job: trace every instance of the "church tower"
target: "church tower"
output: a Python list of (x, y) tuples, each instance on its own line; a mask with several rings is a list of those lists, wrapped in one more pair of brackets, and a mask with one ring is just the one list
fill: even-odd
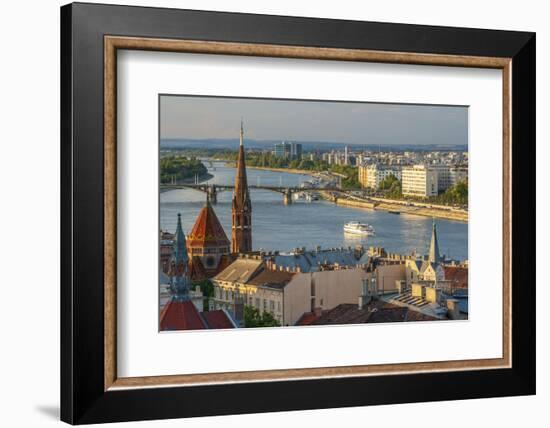
[(181, 214), (178, 213), (177, 227), (176, 231), (172, 257), (170, 273), (171, 281), (171, 290), (174, 297), (183, 300), (188, 299), (191, 286), (191, 280), (189, 274), (189, 259), (186, 246), (186, 241), (181, 222)]
[(230, 243), (220, 222), (207, 198), (206, 204), (201, 210), (190, 233), (187, 235), (187, 251), (191, 258), (191, 277), (196, 280), (213, 277), (223, 268), (227, 266), (228, 258), (230, 251)]
[(243, 142), (244, 137), (243, 124), (241, 119), (240, 138), (240, 142), (236, 169), (235, 185), (232, 202), (232, 253), (239, 253), (248, 252), (252, 251), (252, 216), (251, 202), (247, 182), (244, 147)]
[(428, 260), (433, 263), (439, 263), (441, 260), (440, 256), (439, 249), (437, 234), (435, 220), (433, 220), (432, 223), (432, 234), (429, 252), (429, 255)]

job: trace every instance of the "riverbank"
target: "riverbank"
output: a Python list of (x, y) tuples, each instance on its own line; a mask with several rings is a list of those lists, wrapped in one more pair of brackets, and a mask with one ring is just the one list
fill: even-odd
[(321, 191), (320, 193), (323, 199), (334, 202), (338, 205), (365, 209), (386, 211), (390, 213), (399, 214), (403, 213), (435, 218), (463, 222), (468, 223), (468, 212), (464, 210), (456, 210), (432, 207), (413, 205), (405, 205), (400, 202), (395, 202), (388, 200), (361, 200), (342, 197), (335, 197), (331, 192)]
[[(367, 209), (384, 211), (396, 214), (404, 213), (468, 223), (468, 211), (444, 206), (430, 205), (415, 201), (397, 200), (393, 200), (375, 197), (362, 199), (340, 195), (334, 198), (334, 192), (328, 192), (321, 189), (316, 189), (320, 194), (322, 198), (336, 203), (336, 205)], [(284, 168), (261, 167), (253, 166), (247, 166), (247, 169), (252, 169), (276, 172), (310, 175), (313, 176), (320, 174), (324, 174), (316, 171)], [(227, 164), (234, 166), (230, 161)]]
[(278, 168), (266, 167), (250, 166), (245, 167), (248, 169), (252, 169), (268, 171), (275, 172), (283, 172), (287, 173), (298, 174), (314, 176), (319, 173), (317, 171), (307, 170), (296, 169), (286, 168)]

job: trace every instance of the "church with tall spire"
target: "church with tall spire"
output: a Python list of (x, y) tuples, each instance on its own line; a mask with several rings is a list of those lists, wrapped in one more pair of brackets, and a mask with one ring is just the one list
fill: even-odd
[[(208, 202), (200, 214), (192, 233), (187, 240), (183, 231), (181, 220), (181, 214), (178, 213), (177, 227), (175, 232), (169, 271), (170, 297), (166, 303), (161, 303), (161, 310), (159, 320), (159, 327), (161, 331), (229, 328), (236, 328), (237, 324), (227, 311), (219, 310), (203, 311), (203, 295), (199, 287), (192, 290), (192, 280), (191, 276), (194, 263), (202, 263), (201, 258), (195, 255), (190, 261), (188, 249), (198, 250), (203, 244), (212, 245), (216, 248), (221, 247), (227, 253), (229, 242)], [(206, 249), (212, 250), (212, 246)]]
[(240, 142), (237, 161), (234, 191), (232, 201), (232, 253), (244, 253), (252, 251), (252, 208), (247, 181), (244, 145), (244, 135), (243, 122), (241, 119), (240, 136)]

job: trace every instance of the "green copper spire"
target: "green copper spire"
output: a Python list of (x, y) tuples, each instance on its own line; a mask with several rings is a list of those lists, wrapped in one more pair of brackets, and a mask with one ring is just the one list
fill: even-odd
[(172, 281), (171, 288), (175, 298), (181, 300), (185, 300), (189, 299), (189, 291), (191, 287), (191, 281), (189, 277), (188, 266), (189, 259), (186, 247), (186, 242), (181, 223), (181, 214), (178, 213), (177, 229), (176, 230), (173, 251), (173, 260), (175, 271), (175, 276), (172, 277)]
[(439, 263), (441, 259), (440, 257), (438, 240), (437, 236), (437, 232), (436, 228), (435, 219), (433, 219), (432, 222), (432, 234), (429, 252), (429, 261), (433, 263)]
[(187, 251), (186, 246), (186, 239), (182, 229), (181, 220), (181, 215), (182, 214), (178, 213), (177, 227), (175, 235), (173, 254), (174, 261), (177, 267), (181, 263), (187, 264), (189, 260)]

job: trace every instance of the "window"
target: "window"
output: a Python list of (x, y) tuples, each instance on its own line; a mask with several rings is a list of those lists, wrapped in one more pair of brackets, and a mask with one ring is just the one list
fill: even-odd
[(272, 300), (270, 300), (270, 311), (273, 312), (274, 312), (275, 308), (275, 302)]
[(259, 310), (260, 306), (260, 299), (258, 298), (255, 299), (255, 304), (256, 308), (258, 308)]
[(263, 299), (263, 310), (266, 311), (267, 311), (267, 299)]
[(281, 312), (281, 303), (279, 300), (277, 303), (277, 311), (280, 312)]

